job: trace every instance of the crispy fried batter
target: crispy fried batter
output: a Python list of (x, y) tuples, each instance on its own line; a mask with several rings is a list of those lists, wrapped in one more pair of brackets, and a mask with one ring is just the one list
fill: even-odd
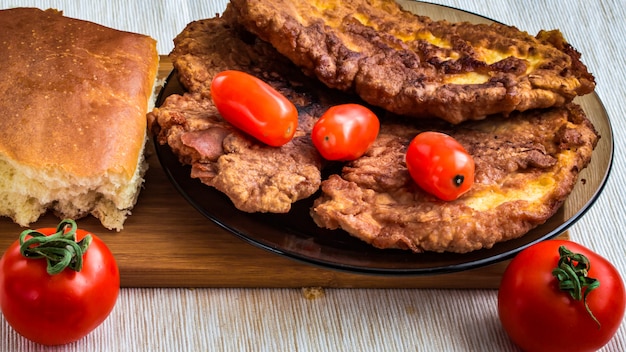
[(453, 123), (484, 118), (484, 115), (564, 105), (576, 96), (592, 92), (595, 86), (594, 78), (580, 60), (580, 54), (566, 42), (559, 31), (541, 31), (536, 38), (513, 27), (497, 24), (490, 25), (437, 21), (405, 11), (393, 0), (312, 1), (298, 0), (232, 0), (223, 17), (233, 23), (241, 23), (249, 30), (276, 47), (278, 51), (288, 57), (309, 75), (315, 76), (330, 87), (358, 93), (364, 100), (398, 114), (419, 117), (439, 117)]
[(200, 179), (204, 184), (214, 187), (227, 195), (238, 209), (248, 212), (270, 212), (281, 213), (289, 211), (292, 203), (297, 200), (308, 197), (318, 190), (321, 179), (320, 172), (321, 162), (317, 153), (304, 134), (300, 132), (293, 141), (280, 148), (275, 148), (262, 145), (239, 132), (221, 118), (210, 100), (201, 98), (196, 94), (170, 95), (162, 106), (151, 113), (152, 125), (160, 131), (157, 138), (160, 143), (167, 143), (183, 164), (192, 165), (191, 177)]
[[(189, 92), (182, 95), (172, 95), (149, 115), (149, 124), (158, 141), (169, 145), (182, 163), (192, 165), (192, 176), (228, 195), (238, 209), (248, 212), (288, 212), (293, 201), (313, 196), (321, 184), (322, 196), (315, 201), (310, 213), (319, 226), (334, 229), (341, 229), (379, 248), (400, 248), (414, 251), (463, 252), (492, 247), (495, 243), (521, 236), (553, 215), (573, 189), (580, 171), (588, 164), (599, 137), (579, 106), (569, 103), (562, 107), (494, 115), (482, 121), (468, 121), (455, 125), (423, 119), (400, 123), (398, 119), (384, 119), (378, 139), (365, 156), (345, 165), (341, 175), (333, 175), (321, 182), (322, 160), (310, 141), (310, 132), (315, 121), (329, 106), (354, 101), (353, 96), (341, 94), (305, 77), (299, 69), (267, 43), (244, 31), (235, 22), (214, 18), (191, 23), (175, 40), (175, 48), (171, 55), (181, 81)], [(268, 147), (241, 133), (220, 117), (210, 98), (210, 81), (215, 74), (226, 69), (236, 69), (248, 72), (264, 80), (287, 96), (299, 109), (299, 129), (293, 141), (280, 148)], [(425, 193), (410, 179), (404, 159), (408, 142), (423, 129), (438, 129), (452, 135), (466, 147), (476, 162), (475, 185), (462, 198), (451, 202), (442, 202)]]
[(422, 191), (411, 179), (404, 160), (406, 148), (411, 138), (420, 131), (403, 125), (384, 125), (378, 139), (365, 156), (344, 167), (342, 176), (334, 175), (322, 182), (323, 195), (315, 203), (310, 213), (319, 226), (334, 229), (341, 228), (375, 247), (409, 249), (415, 252), (429, 251), (462, 253), (492, 247), (495, 243), (519, 237), (553, 216), (573, 189), (579, 173), (589, 162), (599, 136), (579, 106), (571, 104), (563, 108), (516, 113), (511, 118), (495, 117), (479, 122), (467, 122), (445, 132), (455, 137), (473, 157), (476, 163), (475, 182), (469, 192), (452, 202), (440, 201)]
[[(318, 101), (334, 99), (324, 86), (307, 78), (285, 58), (280, 55), (268, 44), (249, 34), (227, 25), (220, 17), (191, 23), (175, 38), (175, 48), (171, 55), (180, 80), (189, 92), (183, 95), (172, 95), (148, 116), (149, 124), (159, 143), (168, 144), (183, 164), (192, 165), (191, 176), (225, 193), (239, 210), (250, 212), (266, 212), (283, 213), (289, 211), (293, 202), (310, 196), (318, 190), (321, 180), (321, 158), (312, 144), (309, 134), (315, 121), (329, 103), (322, 104)], [(236, 130), (219, 115), (210, 97), (210, 83), (214, 75), (226, 69), (241, 70), (259, 77), (284, 94), (295, 104), (299, 111), (299, 126), (293, 140), (279, 148), (267, 146)]]

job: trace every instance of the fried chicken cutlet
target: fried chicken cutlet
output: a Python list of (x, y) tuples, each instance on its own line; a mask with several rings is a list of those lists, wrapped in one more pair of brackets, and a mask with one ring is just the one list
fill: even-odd
[[(192, 165), (192, 176), (226, 194), (240, 210), (248, 212), (288, 212), (292, 203), (299, 199), (313, 197), (321, 184), (321, 197), (315, 201), (310, 214), (320, 227), (343, 230), (379, 248), (401, 248), (415, 251), (464, 252), (491, 247), (495, 243), (521, 236), (553, 215), (572, 190), (579, 172), (587, 165), (599, 137), (578, 105), (568, 104), (564, 107), (493, 116), (486, 120), (452, 125), (440, 121), (419, 129), (416, 124), (427, 121), (411, 119), (401, 124), (382, 117), (381, 132), (373, 148), (363, 157), (346, 165), (340, 175), (334, 174), (322, 181), (323, 162), (311, 143), (309, 133), (316, 119), (330, 106), (354, 101), (355, 97), (340, 94), (304, 76), (299, 69), (267, 43), (240, 28), (238, 24), (218, 18), (192, 22), (175, 40), (175, 48), (171, 55), (180, 80), (189, 92), (182, 95), (172, 95), (149, 115), (149, 124), (159, 143), (168, 143), (182, 163)], [(264, 146), (238, 131), (220, 117), (210, 98), (210, 83), (213, 76), (226, 69), (239, 69), (259, 77), (286, 95), (299, 108), (299, 131), (293, 141), (280, 148)], [(432, 130), (437, 126), (460, 141), (476, 160), (476, 182), (471, 191), (457, 201), (441, 202), (424, 193), (410, 179), (404, 161), (405, 149), (412, 137), (424, 129)]]
[(345, 166), (341, 176), (333, 175), (322, 183), (323, 195), (315, 201), (311, 215), (320, 227), (345, 230), (350, 234), (376, 247), (407, 249), (417, 252), (429, 251), (462, 253), (491, 247), (496, 243), (522, 236), (554, 215), (573, 189), (579, 173), (589, 162), (599, 136), (579, 106), (572, 103), (564, 107), (518, 113), (508, 118), (500, 116), (477, 122), (468, 122), (443, 131), (455, 137), (473, 157), (476, 165), (475, 182), (470, 191), (452, 202), (441, 201), (419, 189), (408, 173), (404, 159), (407, 145), (420, 130), (401, 125), (384, 124), (378, 139), (365, 156)]
[[(149, 126), (159, 144), (168, 144), (181, 163), (192, 166), (191, 176), (226, 194), (238, 209), (247, 212), (261, 212), (284, 213), (289, 211), (293, 202), (310, 196), (318, 190), (321, 180), (322, 160), (311, 141), (310, 132), (315, 121), (338, 95), (329, 92), (323, 85), (304, 76), (301, 71), (268, 44), (218, 18), (211, 18), (190, 23), (175, 39), (175, 48), (170, 55), (180, 81), (188, 92), (182, 95), (170, 95), (163, 104), (148, 115)], [(267, 146), (242, 133), (227, 122), (220, 116), (210, 97), (210, 85), (214, 75), (228, 69), (244, 71), (262, 79), (282, 93), (295, 104), (299, 112), (299, 126), (293, 140), (279, 148)]]
[(542, 31), (535, 37), (513, 27), (496, 23), (491, 25), (437, 21), (405, 11), (393, 0), (310, 1), (304, 0), (232, 0), (224, 15), (229, 21), (242, 24), (250, 31), (265, 40), (303, 69), (306, 74), (316, 77), (331, 88), (356, 92), (367, 102), (398, 114), (416, 117), (438, 117), (452, 123), (481, 119), (487, 115), (564, 105), (577, 96), (592, 92), (595, 86), (594, 78), (580, 60), (580, 55), (563, 37), (559, 31)]

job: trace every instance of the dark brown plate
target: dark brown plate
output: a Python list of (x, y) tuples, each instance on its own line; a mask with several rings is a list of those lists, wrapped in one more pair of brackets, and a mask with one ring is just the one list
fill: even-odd
[[(207, 218), (236, 235), (254, 245), (281, 255), (318, 266), (358, 273), (389, 275), (421, 275), (453, 272), (475, 268), (508, 259), (521, 250), (537, 242), (557, 236), (574, 224), (593, 204), (603, 189), (611, 169), (614, 144), (609, 118), (598, 96), (594, 93), (576, 99), (583, 108), (601, 136), (590, 165), (580, 175), (580, 181), (556, 215), (521, 238), (497, 244), (490, 249), (480, 250), (465, 254), (443, 253), (425, 253), (417, 254), (401, 250), (382, 250), (374, 248), (340, 230), (332, 231), (318, 228), (308, 214), (315, 196), (296, 203), (288, 214), (252, 214), (238, 211), (224, 194), (190, 177), (190, 167), (181, 165), (168, 146), (155, 145), (159, 161), (173, 184), (188, 202)], [(493, 21), (464, 11), (442, 6), (418, 2), (400, 1), (406, 9), (437, 19), (488, 23)], [(176, 72), (172, 72), (158, 98), (158, 107), (168, 95), (184, 93), (183, 89), (178, 82)]]

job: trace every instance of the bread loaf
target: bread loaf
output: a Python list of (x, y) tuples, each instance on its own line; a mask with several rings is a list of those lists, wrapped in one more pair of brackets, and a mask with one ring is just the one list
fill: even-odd
[(143, 154), (146, 141), (146, 112), (150, 109), (158, 65), (158, 56), (155, 40), (147, 36), (108, 28), (94, 23), (66, 17), (59, 11), (30, 8), (16, 8), (0, 11), (0, 98), (0, 215), (10, 217), (21, 226), (28, 226), (48, 210), (52, 210), (60, 217), (76, 219), (91, 214), (99, 219), (106, 228), (120, 230), (136, 202), (147, 166)]

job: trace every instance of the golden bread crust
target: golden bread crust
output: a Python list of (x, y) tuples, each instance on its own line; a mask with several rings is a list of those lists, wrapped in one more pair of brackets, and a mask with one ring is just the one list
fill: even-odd
[(158, 64), (156, 42), (151, 38), (143, 35), (119, 31), (93, 23), (65, 17), (59, 11), (28, 8), (18, 8), (0, 11), (0, 62), (4, 63), (0, 75), (0, 105), (4, 111), (0, 121), (0, 152), (21, 165), (37, 169), (50, 170), (55, 169), (78, 178), (109, 174), (120, 174), (129, 181), (135, 173), (145, 140), (146, 122), (145, 116), (153, 90)]
[(580, 60), (580, 54), (566, 42), (559, 31), (543, 31), (534, 37), (513, 27), (497, 24), (490, 25), (437, 21), (405, 11), (393, 0), (314, 1), (296, 0), (232, 0), (224, 15), (228, 21), (241, 24), (261, 38), (271, 43), (279, 52), (288, 57), (309, 75), (315, 76), (331, 88), (356, 92), (367, 102), (398, 114), (417, 117), (439, 117), (452, 123), (480, 119), (492, 114), (565, 105), (576, 96), (590, 93), (595, 87), (594, 78)]

